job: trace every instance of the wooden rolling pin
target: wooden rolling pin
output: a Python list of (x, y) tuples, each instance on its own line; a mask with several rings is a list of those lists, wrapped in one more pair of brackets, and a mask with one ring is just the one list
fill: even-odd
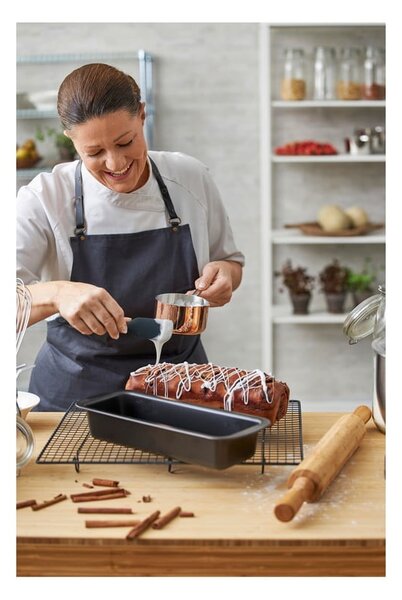
[(356, 408), (353, 413), (342, 416), (328, 431), (317, 444), (311, 453), (297, 468), (292, 471), (287, 483), (289, 490), (281, 500), (275, 505), (274, 512), (279, 521), (287, 522), (292, 520), (305, 501), (313, 502), (319, 499), (358, 447), (365, 434), (366, 429), (365, 425), (371, 417), (371, 410), (363, 405)]

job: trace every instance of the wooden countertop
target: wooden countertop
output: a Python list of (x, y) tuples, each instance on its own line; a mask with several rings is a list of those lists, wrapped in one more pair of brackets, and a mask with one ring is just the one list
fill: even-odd
[[(223, 576), (364, 576), (383, 576), (385, 572), (384, 457), (385, 438), (370, 421), (363, 443), (318, 503), (305, 504), (292, 522), (280, 523), (273, 514), (274, 504), (284, 493), (292, 466), (267, 466), (263, 474), (259, 465), (241, 465), (219, 472), (191, 465), (174, 465), (172, 473), (164, 464), (119, 465), (107, 464), (82, 464), (78, 474), (72, 464), (36, 464), (33, 458), (17, 479), (17, 502), (33, 498), (40, 502), (62, 493), (68, 494), (85, 492), (84, 482), (90, 483), (93, 477), (116, 479), (132, 493), (127, 498), (80, 504), (67, 500), (39, 511), (24, 508), (17, 511), (17, 571), (19, 576)], [(77, 514), (77, 506), (130, 506), (135, 514), (126, 516), (133, 519), (143, 519), (156, 509), (165, 512), (178, 505), (195, 513), (195, 518), (177, 518), (162, 530), (150, 529), (135, 541), (126, 541), (126, 535), (131, 528), (87, 529), (85, 519), (103, 519), (103, 515)], [(303, 434), (305, 455), (339, 417), (341, 413), (303, 413)], [(37, 455), (62, 417), (61, 413), (30, 413), (28, 420), (35, 434)], [(119, 520), (126, 515), (111, 515), (104, 518)], [(142, 496), (150, 495), (153, 502), (142, 502)]]

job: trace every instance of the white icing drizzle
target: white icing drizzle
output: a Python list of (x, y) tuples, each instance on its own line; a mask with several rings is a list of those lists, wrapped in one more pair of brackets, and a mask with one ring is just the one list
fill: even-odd
[(225, 389), (224, 404), (225, 410), (232, 410), (233, 400), (235, 393), (240, 390), (244, 404), (248, 404), (250, 390), (257, 389), (261, 390), (265, 399), (270, 405), (273, 401), (269, 394), (267, 380), (271, 379), (272, 384), (275, 385), (275, 379), (271, 376), (258, 369), (250, 371), (243, 370), (233, 367), (221, 367), (209, 363), (202, 365), (184, 362), (179, 364), (165, 363), (145, 366), (131, 373), (132, 377), (145, 375), (145, 386), (156, 396), (159, 384), (163, 384), (163, 395), (167, 398), (169, 382), (177, 378), (176, 395), (177, 401), (181, 398), (183, 391), (190, 391), (192, 383), (201, 381), (201, 388), (214, 392), (219, 384), (223, 384)]

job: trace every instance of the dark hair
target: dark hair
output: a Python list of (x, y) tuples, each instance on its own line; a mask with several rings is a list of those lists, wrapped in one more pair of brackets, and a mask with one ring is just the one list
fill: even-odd
[(75, 125), (83, 123), (93, 118), (97, 117), (123, 109), (127, 110), (130, 114), (135, 115), (139, 112), (141, 101), (140, 90), (134, 79), (130, 76), (112, 66), (100, 63), (94, 63), (85, 65), (71, 72), (63, 81), (58, 92), (57, 109), (63, 128), (69, 130)]

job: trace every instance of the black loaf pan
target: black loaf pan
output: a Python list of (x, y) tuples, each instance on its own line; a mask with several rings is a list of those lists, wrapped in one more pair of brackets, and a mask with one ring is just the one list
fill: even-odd
[(95, 397), (76, 403), (77, 408), (87, 411), (89, 427), (92, 437), (158, 454), (185, 462), (217, 469), (224, 469), (245, 460), (254, 454), (258, 431), (270, 425), (270, 421), (264, 418), (202, 407), (130, 391), (121, 392)]

